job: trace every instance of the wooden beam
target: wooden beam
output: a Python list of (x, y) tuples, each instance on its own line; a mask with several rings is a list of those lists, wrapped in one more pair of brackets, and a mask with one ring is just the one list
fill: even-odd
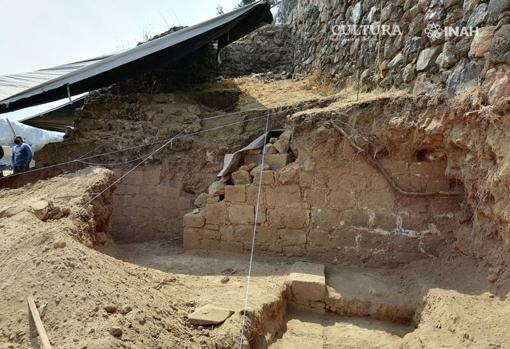
[(33, 296), (28, 296), (27, 299), (28, 304), (31, 315), (32, 318), (34, 322), (41, 342), (43, 349), (52, 349), (49, 339), (47, 335), (41, 319), (37, 308), (34, 300)]

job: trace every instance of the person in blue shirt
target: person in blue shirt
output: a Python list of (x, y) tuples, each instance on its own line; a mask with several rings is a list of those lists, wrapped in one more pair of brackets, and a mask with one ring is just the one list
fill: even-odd
[[(3, 170), (7, 167), (6, 164), (0, 161), (0, 173), (0, 177), (3, 177)], [(2, 146), (0, 144), (0, 160), (4, 157), (5, 154)]]
[(13, 148), (12, 159), (13, 173), (18, 173), (23, 172), (28, 170), (33, 157), (33, 153), (31, 148), (28, 144), (24, 143), (22, 137), (18, 136), (14, 139), (15, 145)]

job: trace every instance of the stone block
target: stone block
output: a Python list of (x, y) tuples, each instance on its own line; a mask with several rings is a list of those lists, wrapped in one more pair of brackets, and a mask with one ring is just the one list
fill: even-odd
[(324, 252), (325, 250), (332, 249), (332, 243), (331, 236), (328, 230), (318, 229), (311, 229), (308, 235), (307, 250), (312, 251), (319, 251)]
[(189, 320), (191, 324), (196, 325), (200, 325), (204, 326), (211, 325), (217, 325), (222, 323), (234, 313), (232, 310), (226, 309), (211, 305), (206, 305), (197, 309), (192, 313), (188, 315)]
[(304, 191), (304, 200), (312, 206), (323, 207), (327, 206), (328, 200), (329, 190), (325, 188), (311, 188)]
[(309, 187), (311, 187), (313, 182), (313, 172), (299, 171), (299, 185), (304, 188)]
[[(270, 185), (274, 184), (275, 180), (274, 175), (275, 175), (274, 171), (270, 170), (265, 170), (263, 171), (262, 172), (262, 184), (265, 185)], [(257, 186), (259, 185), (260, 179), (260, 172), (256, 173), (253, 180), (253, 184)]]
[(344, 210), (339, 213), (340, 225), (347, 226), (364, 227), (368, 227), (370, 218), (367, 210), (361, 209), (347, 209), (349, 210)]
[(334, 229), (331, 233), (331, 247), (336, 249), (340, 248), (349, 247), (351, 248), (360, 246), (362, 235), (368, 233), (362, 233), (355, 229), (347, 227), (338, 228)]
[(205, 224), (205, 218), (203, 212), (198, 211), (200, 212), (193, 213), (193, 212), (187, 214), (183, 216), (183, 226), (186, 227), (190, 227), (199, 228), (204, 226)]
[(319, 310), (324, 310), (326, 295), (326, 281), (324, 271), (324, 265), (304, 262), (295, 262), (290, 271), (289, 280), (291, 287), (292, 302), (296, 305)]
[(396, 202), (396, 198), (394, 193), (392, 189), (385, 189), (377, 191), (369, 192), (363, 191), (358, 197), (358, 207), (365, 207), (376, 210), (382, 209), (387, 211), (391, 211), (395, 206)]
[(306, 245), (307, 239), (307, 232), (303, 230), (291, 229), (283, 229), (278, 231), (278, 235), (282, 246), (285, 247), (290, 246), (294, 246), (299, 247), (304, 250)]
[(300, 187), (297, 185), (285, 185), (283, 186), (277, 186), (273, 188), (268, 188), (266, 192), (266, 205), (269, 207), (280, 207), (285, 206), (289, 207), (299, 205), (301, 204), (301, 196)]
[(209, 194), (207, 193), (201, 193), (195, 198), (194, 203), (195, 207), (202, 208), (207, 204), (207, 199), (209, 198)]
[(230, 202), (245, 202), (246, 200), (246, 186), (244, 185), (229, 185), (225, 186), (225, 201)]
[(237, 185), (250, 184), (252, 183), (252, 177), (248, 171), (244, 170), (239, 170), (237, 171), (236, 171), (231, 174), (232, 180), (236, 186)]
[[(275, 170), (281, 169), (282, 167), (286, 166), (289, 161), (289, 156), (286, 152), (286, 154), (265, 154), (264, 162), (270, 166), (270, 169)], [(246, 165), (251, 163), (260, 164), (262, 160), (262, 155), (254, 155), (246, 154), (244, 159), (244, 163)]]
[(206, 240), (211, 240), (220, 241), (221, 239), (221, 235), (219, 230), (212, 230), (205, 228), (203, 230), (203, 239)]
[(183, 242), (184, 248), (185, 250), (200, 249), (201, 247), (201, 242), (203, 238), (203, 233), (202, 229), (185, 227), (183, 231)]
[(209, 224), (220, 224), (218, 225), (224, 224), (226, 215), (226, 209), (225, 202), (219, 202), (217, 203), (207, 204), (206, 207), (206, 223)]
[(339, 210), (343, 210), (348, 209), (354, 207), (356, 203), (355, 194), (352, 190), (346, 188), (345, 190), (339, 191), (332, 191), (329, 195), (329, 206), (334, 209)]
[(299, 166), (297, 163), (293, 163), (284, 167), (277, 171), (276, 175), (279, 183), (284, 184), (297, 184), (299, 180)]
[(158, 185), (160, 182), (160, 174), (161, 168), (158, 166), (145, 166), (143, 170), (143, 183), (147, 185)]
[(250, 205), (240, 204), (233, 204), (228, 207), (228, 219), (230, 223), (235, 224), (254, 224), (254, 206)]
[(135, 170), (125, 177), (122, 179), (123, 184), (128, 185), (140, 185), (144, 184), (144, 178), (143, 171), (141, 170)]
[(335, 210), (322, 208), (313, 207), (311, 211), (311, 222), (313, 227), (318, 228), (328, 228), (336, 226), (339, 222), (340, 218), (339, 216), (339, 212)]
[(295, 229), (303, 228), (309, 224), (309, 209), (288, 207), (286, 208), (277, 208), (268, 210), (268, 222), (272, 228), (278, 228), (297, 228)]
[[(246, 204), (250, 204), (255, 206), (257, 202), (257, 198), (259, 189), (257, 185), (253, 184), (253, 185), (246, 186)], [(259, 202), (261, 205), (265, 205), (265, 193), (267, 189), (267, 187), (262, 186), (260, 194), (260, 198)]]

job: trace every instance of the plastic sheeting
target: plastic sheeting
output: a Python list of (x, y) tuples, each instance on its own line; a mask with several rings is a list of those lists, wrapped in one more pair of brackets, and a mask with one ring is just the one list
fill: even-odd
[(276, 138), (281, 135), (285, 131), (282, 129), (275, 129), (269, 131), (265, 133), (260, 136), (243, 148), (233, 153), (229, 154), (225, 154), (224, 159), (224, 164), (222, 170), (218, 173), (217, 177), (223, 177), (232, 172), (235, 168), (239, 166), (240, 161), (244, 152), (248, 150), (261, 149), (263, 148), (265, 144), (269, 142), (270, 138), (274, 137)]
[(82, 68), (95, 63), (110, 56), (105, 56), (97, 58), (66, 64), (51, 68), (43, 69), (32, 72), (4, 76), (0, 76), (0, 101), (7, 99), (29, 89), (42, 84), (48, 81), (58, 78)]
[(218, 40), (218, 47), (223, 47), (247, 34), (264, 23), (272, 23), (272, 16), (269, 3), (262, 0), (199, 24), (178, 31), (140, 45), (134, 48), (112, 55), (26, 74), (14, 75), (3, 77), (4, 86), (0, 95), (0, 114), (64, 98), (69, 95), (76, 95), (94, 90), (131, 77), (145, 71), (150, 71), (159, 66), (176, 61), (197, 50), (214, 40)]

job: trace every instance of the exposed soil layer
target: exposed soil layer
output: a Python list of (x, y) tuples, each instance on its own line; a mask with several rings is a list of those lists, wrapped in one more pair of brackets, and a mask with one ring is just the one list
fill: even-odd
[[(403, 263), (392, 263), (393, 268), (381, 268), (381, 259), (373, 258), (368, 269), (365, 258), (336, 261), (328, 254), (339, 246), (325, 242), (325, 298), (322, 306), (296, 311), (288, 281), (294, 263), (303, 259), (300, 255), (256, 253), (249, 293), (246, 348), (289, 348), (307, 344), (335, 348), (510, 348), (510, 274), (508, 268), (509, 227), (508, 181), (508, 99), (489, 106), (475, 94), (449, 101), (441, 97), (414, 97), (399, 92), (362, 94), (358, 98), (339, 94), (326, 100), (305, 104), (303, 100), (324, 97), (303, 82), (267, 82), (257, 79), (238, 82), (236, 109), (258, 101), (261, 105), (274, 106), (273, 96), (287, 84), (304, 93), (301, 100), (298, 94), (285, 118), (273, 125), (293, 130), (291, 148), (297, 159), (293, 166), (304, 166), (307, 160), (318, 158), (315, 176), (326, 188), (337, 172), (328, 170), (328, 162), (338, 167), (350, 156), (349, 166), (365, 171), (362, 180), (368, 183), (375, 169), (365, 157), (369, 156), (384, 165), (440, 162), (443, 167), (439, 177), (464, 191), (455, 215), (442, 217), (450, 219), (448, 236), (441, 235), (436, 253), (420, 260), (410, 258)], [(0, 348), (31, 348), (26, 296), (33, 294), (54, 348), (229, 348), (238, 347), (248, 270), (248, 255), (206, 250), (189, 253), (164, 241), (128, 244), (111, 238), (113, 211), (122, 208), (112, 187), (90, 205), (86, 202), (114, 182), (114, 172), (100, 168), (91, 168), (29, 184), (21, 188), (0, 190), (0, 226), (3, 242), (0, 246)], [(179, 145), (149, 162), (140, 174), (137, 192), (129, 195), (130, 183), (122, 182), (117, 190), (125, 190), (126, 204), (146, 189), (155, 191), (181, 183), (175, 197), (186, 199), (189, 206), (177, 205), (178, 214), (191, 209), (191, 201), (210, 184), (225, 152), (235, 150), (260, 133), (261, 123), (245, 129), (220, 133), (214, 144), (205, 136)], [(164, 137), (178, 130), (171, 125), (165, 131), (147, 127), (157, 115), (165, 122), (165, 112), (147, 112), (158, 104), (163, 109), (177, 99), (176, 95), (154, 96), (148, 106), (139, 100), (135, 104), (144, 105), (144, 117), (132, 120), (108, 114), (111, 120), (99, 120), (102, 110), (88, 110), (93, 118), (85, 122), (82, 135), (68, 142), (75, 147), (59, 150), (54, 158), (92, 151), (105, 133), (121, 139), (130, 128), (142, 140), (143, 129)], [(234, 312), (220, 326), (191, 326), (188, 316), (203, 305), (215, 305)], [(164, 229), (174, 237), (179, 235), (174, 207), (152, 214), (147, 199), (136, 201), (146, 223), (172, 214), (175, 220)], [(198, 114), (204, 115), (226, 107), (211, 102), (225, 86), (219, 85), (196, 97), (209, 106)], [(400, 198), (402, 207), (414, 213), (431, 215), (436, 205), (414, 205)], [(199, 131), (204, 124), (182, 104), (179, 112)], [(406, 190), (427, 191), (427, 180), (421, 189), (417, 180)], [(143, 178), (157, 178), (151, 187), (143, 188)], [(392, 196), (402, 195), (378, 177)], [(116, 100), (118, 110), (124, 110), (125, 102)], [(332, 122), (343, 128), (344, 135), (332, 126)], [(127, 237), (131, 231), (116, 228)], [(355, 200), (368, 194), (360, 191)], [(248, 99), (251, 90), (258, 97)], [(41, 159), (51, 159), (47, 151)], [(378, 254), (383, 258), (393, 250)], [(365, 250), (369, 257), (378, 255)]]

